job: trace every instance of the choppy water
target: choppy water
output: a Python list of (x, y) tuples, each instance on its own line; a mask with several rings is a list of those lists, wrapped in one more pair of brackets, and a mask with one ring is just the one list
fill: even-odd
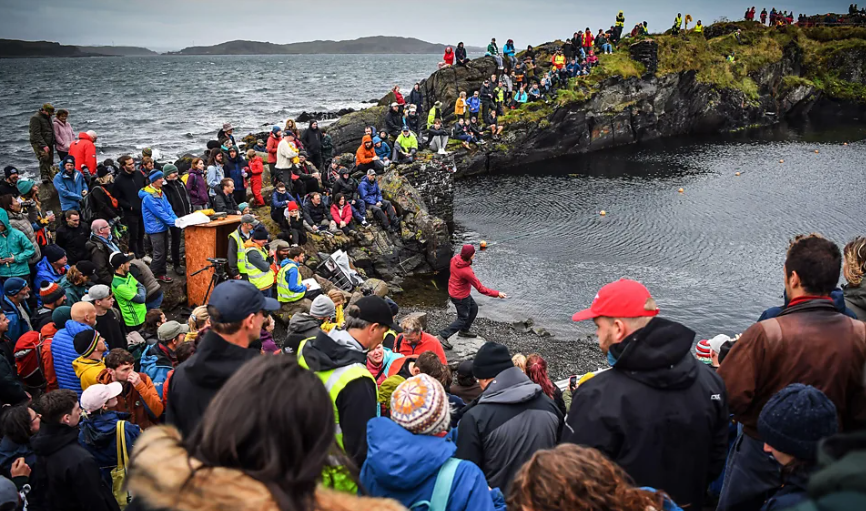
[(768, 132), (748, 133), (722, 140), (664, 141), (650, 145), (626, 147), (527, 169), (525, 174), (484, 176), (460, 184), (455, 206), (455, 219), (469, 240), (493, 242), (524, 233), (538, 234), (502, 242), (477, 255), (475, 270), (484, 284), (511, 295), (504, 301), (481, 297), (482, 313), (495, 319), (512, 320), (530, 316), (555, 333), (570, 337), (593, 330), (592, 323), (572, 324), (572, 313), (588, 306), (601, 285), (625, 276), (645, 283), (656, 298), (664, 316), (683, 322), (703, 336), (739, 333), (752, 324), (764, 308), (782, 303), (784, 256), (789, 238), (798, 233), (820, 232), (841, 246), (855, 236), (866, 234), (863, 182), (866, 142), (842, 146), (842, 142), (866, 138), (866, 128), (800, 132), (779, 128)]
[(344, 108), (362, 108), (362, 101), (380, 98), (397, 83), (408, 93), (413, 83), (428, 76), (436, 67), (438, 55), (285, 55), (281, 56), (175, 56), (61, 59), (4, 59), (0, 76), (0, 123), (5, 134), (0, 149), (0, 165), (13, 164), (29, 172), (39, 169), (29, 144), (28, 120), (45, 101), (70, 111), (70, 121), (75, 132), (93, 130), (100, 136), (97, 145), (100, 160), (128, 152), (140, 153), (140, 149), (149, 146), (168, 157), (203, 148), (226, 120), (236, 125), (235, 135), (267, 130), (273, 124), (307, 111), (334, 111)]

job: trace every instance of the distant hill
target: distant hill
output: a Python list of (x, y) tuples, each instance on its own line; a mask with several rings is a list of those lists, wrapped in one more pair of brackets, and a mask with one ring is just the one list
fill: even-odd
[(102, 55), (119, 56), (137, 56), (160, 55), (156, 52), (142, 47), (116, 46), (81, 46), (80, 49), (85, 52)]
[[(376, 36), (342, 41), (323, 40), (286, 44), (239, 40), (226, 42), (218, 45), (189, 47), (176, 52), (169, 52), (170, 55), (271, 55), (294, 54), (442, 54), (446, 45), (426, 42), (415, 38), (394, 37), (386, 36)], [(484, 51), (476, 47), (467, 47), (467, 52)]]

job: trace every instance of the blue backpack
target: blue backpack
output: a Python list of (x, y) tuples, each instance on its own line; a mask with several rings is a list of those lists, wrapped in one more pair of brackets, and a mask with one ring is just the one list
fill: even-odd
[(427, 511), (446, 511), (453, 482), (460, 460), (455, 458), (449, 458), (440, 468), (437, 477), (432, 495), (430, 501), (419, 501), (410, 506), (410, 511), (423, 506), (427, 506)]

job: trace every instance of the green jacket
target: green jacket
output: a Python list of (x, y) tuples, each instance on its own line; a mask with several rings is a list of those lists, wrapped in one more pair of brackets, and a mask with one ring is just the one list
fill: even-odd
[(4, 233), (0, 233), (0, 258), (14, 257), (14, 262), (8, 263), (0, 264), (0, 277), (5, 278), (16, 276), (26, 278), (30, 273), (28, 262), (35, 254), (35, 249), (33, 244), (24, 233), (11, 227), (9, 220), (7, 211), (0, 208), (0, 221), (5, 227)]
[(127, 273), (124, 277), (116, 274), (113, 277), (111, 289), (126, 325), (132, 327), (140, 326), (144, 321), (147, 310), (145, 305), (146, 297), (146, 288), (134, 278), (131, 273)]
[(396, 140), (395, 144), (399, 145), (405, 153), (412, 149), (418, 150), (418, 142), (416, 136), (410, 132), (409, 136), (405, 136), (402, 132)]
[(59, 286), (64, 290), (67, 298), (67, 304), (73, 304), (79, 302), (87, 292), (89, 288), (87, 286), (81, 285), (77, 286), (68, 280), (68, 276), (64, 275), (59, 282)]
[(838, 435), (825, 439), (818, 446), (818, 463), (822, 468), (813, 474), (808, 483), (809, 500), (789, 509), (793, 511), (838, 511), (866, 509), (866, 437), (866, 430)]

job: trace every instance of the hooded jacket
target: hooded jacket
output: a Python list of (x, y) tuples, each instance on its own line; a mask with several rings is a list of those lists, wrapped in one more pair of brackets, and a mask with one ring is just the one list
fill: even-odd
[(180, 178), (175, 180), (165, 180), (162, 188), (164, 196), (168, 201), (172, 210), (176, 217), (181, 217), (192, 213), (191, 197), (186, 187)]
[(315, 225), (319, 225), (324, 220), (330, 221), (328, 217), (328, 211), (325, 206), (324, 202), (320, 201), (318, 205), (314, 204), (309, 198), (303, 205), (303, 216), (305, 221), (312, 226)]
[(374, 150), (379, 159), (382, 160), (390, 159), (391, 153), (391, 149), (387, 143), (377, 136), (373, 138)]
[(499, 291), (487, 288), (481, 284), (471, 267), (471, 261), (466, 261), (458, 254), (452, 258), (450, 265), (450, 275), (448, 285), (449, 297), (456, 299), (463, 299), (470, 296), (472, 286), (479, 292), (488, 296), (495, 297), (499, 297)]
[(388, 133), (395, 137), (399, 134), (402, 129), (403, 125), (403, 118), (401, 113), (399, 109), (395, 110), (391, 107), (385, 115), (385, 126)]
[(141, 371), (147, 375), (152, 382), (161, 399), (163, 395), (163, 385), (167, 377), (168, 373), (172, 371), (174, 367), (169, 350), (163, 343), (157, 342), (147, 349), (141, 357)]
[[(366, 135), (362, 138), (362, 142), (356, 152), (356, 165), (369, 164), (373, 162), (373, 158), (377, 156), (375, 148), (372, 144), (372, 136)], [(366, 146), (367, 141), (371, 143), (369, 150)]]
[(312, 154), (321, 153), (322, 149), (322, 140), (323, 136), (321, 131), (318, 127), (314, 128), (312, 126), (315, 121), (311, 121), (308, 128), (304, 132), (301, 138), (301, 140), (306, 150)]
[[(23, 334), (32, 330), (30, 323), (22, 317), (18, 307), (11, 301), (9, 297), (4, 294), (2, 297), (2, 310), (9, 322), (8, 328), (5, 337), (8, 338), (12, 347)], [(29, 306), (26, 301), (21, 301), (21, 305), (24, 309), (29, 317), (33, 316)], [(10, 364), (14, 364), (14, 360), (10, 360)]]
[[(292, 352), (296, 352), (299, 344), (305, 339), (311, 338), (316, 336), (322, 324), (322, 322), (306, 313), (297, 313), (292, 316), (289, 322), (289, 326), (287, 334), (286, 347), (290, 348)], [(290, 279), (291, 275), (287, 272), (287, 281), (294, 282)]]
[(67, 299), (67, 303), (71, 303), (73, 304), (83, 300), (83, 296), (89, 291), (89, 286), (85, 285), (75, 285), (68, 279), (68, 275), (64, 275), (57, 284), (64, 290)]
[(52, 119), (53, 130), (55, 137), (55, 149), (60, 152), (68, 152), (71, 145), (75, 140), (75, 135), (70, 123), (61, 121), (55, 115)]
[(72, 320), (68, 320), (64, 328), (57, 331), (53, 338), (51, 351), (53, 356), (54, 368), (58, 383), (60, 389), (76, 390), (80, 398), (82, 391), (80, 379), (76, 374), (72, 363), (81, 356), (75, 351), (73, 341), (75, 335), (85, 330), (92, 330), (93, 328), (88, 325)]
[(116, 240), (106, 240), (95, 235), (91, 234), (84, 245), (90, 261), (93, 262), (97, 269), (95, 283), (111, 286), (113, 278), (113, 270), (109, 263), (109, 256), (116, 249), (105, 242), (108, 241), (116, 244)]
[(193, 356), (175, 369), (169, 389), (166, 410), (166, 419), (168, 423), (179, 428), (184, 437), (191, 434), (211, 400), (229, 378), (247, 361), (260, 355), (256, 350), (242, 347), (229, 343), (213, 330), (208, 330)]
[[(377, 384), (371, 379), (361, 378), (352, 381), (340, 392), (335, 402), (340, 428), (342, 429), (344, 450), (358, 466), (362, 466), (367, 455), (367, 422), (377, 416), (378, 406)], [(363, 347), (346, 331), (334, 329), (329, 334), (319, 330), (314, 339), (307, 342), (303, 347), (302, 355), (310, 370), (317, 372), (327, 371), (355, 364), (366, 365), (366, 353)]]
[(282, 137), (276, 138), (272, 132), (268, 138), (266, 146), (267, 158), (267, 163), (271, 165), (275, 164), (277, 161), (277, 149)]
[(847, 309), (855, 314), (857, 318), (862, 321), (866, 321), (866, 284), (862, 284), (859, 286), (855, 286), (847, 285), (843, 286), (844, 299)]
[(135, 442), (141, 432), (139, 426), (130, 423), (128, 414), (111, 411), (104, 411), (82, 416), (79, 426), (79, 442), (93, 457), (99, 468), (103, 482), (108, 486), (112, 485), (111, 471), (117, 464), (117, 422), (121, 420), (128, 421), (124, 426), (124, 434), (126, 441), (128, 455), (132, 454)]
[(79, 356), (73, 361), (72, 365), (76, 375), (80, 380), (82, 392), (92, 385), (96, 384), (99, 375), (106, 367), (104, 362), (102, 359), (96, 360)]
[(86, 166), (90, 175), (96, 175), (97, 169), (96, 149), (93, 141), (89, 135), (85, 132), (80, 132), (78, 136), (78, 140), (71, 144), (68, 152), (75, 160), (75, 169), (83, 173), (82, 166)]
[[(371, 496), (394, 498), (408, 508), (419, 502), (431, 500), (439, 471), (443, 464), (455, 454), (456, 447), (450, 439), (426, 435), (415, 435), (387, 418), (374, 418), (368, 424), (368, 457), (361, 470), (360, 481)], [(498, 489), (490, 490), (483, 472), (471, 461), (459, 461), (449, 493), (448, 504), (444, 511), (491, 511), (505, 508), (504, 499)]]
[(113, 195), (117, 200), (121, 210), (125, 215), (138, 216), (142, 216), (141, 201), (139, 191), (148, 185), (147, 180), (143, 173), (137, 170), (129, 173), (122, 169), (117, 175), (114, 182)]
[(139, 196), (142, 200), (142, 213), (146, 234), (157, 234), (167, 231), (169, 227), (174, 227), (177, 217), (173, 211), (171, 205), (162, 190), (158, 190), (150, 186), (148, 186), (139, 191)]
[(35, 271), (33, 291), (37, 294), (37, 302), (40, 306), (42, 305), (41, 298), (38, 294), (38, 290), (41, 289), (42, 282), (58, 283), (68, 270), (69, 266), (65, 264), (62, 272), (58, 272), (49, 261), (45, 255), (40, 262), (36, 264)]
[(654, 318), (643, 328), (636, 331), (620, 343), (612, 345), (610, 352), (616, 359), (612, 369), (600, 373), (581, 385), (574, 394), (562, 441), (596, 448), (624, 469), (634, 480), (637, 486), (648, 486), (666, 491), (679, 506), (690, 505), (689, 509), (702, 509), (707, 486), (723, 470), (728, 448), (728, 410), (724, 383), (712, 369), (696, 360), (690, 352), (695, 334), (683, 325), (661, 318)]
[(248, 164), (245, 158), (244, 158), (239, 154), (237, 154), (234, 159), (226, 155), (225, 159), (224, 168), (225, 175), (234, 181), (235, 190), (245, 190), (245, 178), (243, 175), (244, 169)]
[[(219, 467), (208, 470), (193, 471), (201, 465), (182, 446), (179, 433), (171, 427), (158, 427), (148, 431), (140, 437), (137, 443), (137, 452), (130, 469), (128, 478), (130, 491), (145, 504), (144, 509), (171, 509), (177, 511), (279, 511), (280, 507), (273, 499), (266, 486), (237, 469)], [(362, 497), (329, 490), (320, 486), (316, 489), (312, 511), (406, 511), (398, 503), (390, 500)]]
[(375, 205), (383, 200), (382, 194), (378, 184), (378, 180), (374, 178), (372, 181), (365, 177), (358, 186), (358, 194), (361, 200), (362, 200), (368, 205), (374, 206)]
[[(410, 93), (408, 97), (407, 103), (416, 105), (420, 110), (423, 106), (423, 96), (421, 90), (416, 90), (414, 86)], [(452, 55), (452, 65), (453, 63), (453, 53)]]
[[(35, 253), (33, 257), (27, 262), (30, 264), (36, 264), (42, 257), (41, 250), (37, 241), (33, 225), (28, 218), (23, 212), (19, 212), (7, 211), (9, 222), (13, 228), (18, 230), (25, 234), (33, 246)], [(38, 294), (38, 288), (36, 290)]]
[(205, 176), (202, 170), (196, 169), (190, 169), (186, 185), (188, 191), (191, 204), (195, 206), (207, 206), (209, 197), (208, 194), (208, 189)]
[(51, 117), (39, 111), (30, 117), (29, 128), (29, 138), (30, 144), (35, 146), (41, 150), (46, 146), (51, 150), (55, 144), (55, 136)]
[(0, 220), (5, 228), (4, 232), (0, 233), (0, 258), (5, 258), (14, 257), (14, 262), (0, 265), (0, 276), (4, 279), (15, 276), (29, 276), (30, 272), (28, 261), (35, 257), (36, 251), (34, 246), (25, 234), (19, 230), (12, 227), (6, 210), (0, 208)]
[(83, 191), (88, 189), (84, 179), (80, 172), (74, 172), (70, 175), (63, 169), (66, 161), (75, 161), (71, 156), (67, 156), (60, 164), (61, 171), (57, 173), (53, 179), (53, 183), (58, 193), (62, 211), (66, 211), (71, 209), (80, 210), (80, 202), (83, 197)]
[(795, 507), (790, 508), (790, 511), (842, 511), (866, 509), (866, 474), (863, 469), (866, 464), (866, 432), (860, 431), (852, 433), (836, 435), (823, 440), (818, 446), (818, 462), (820, 469), (812, 474), (807, 485), (808, 500)]
[[(357, 199), (358, 182), (350, 176), (346, 181), (341, 175), (334, 183), (332, 190), (332, 196), (336, 197), (336, 195), (342, 193), (346, 198), (350, 202)], [(383, 146), (385, 145), (383, 141)]]
[(499, 488), (506, 492), (516, 472), (536, 451), (556, 447), (562, 424), (562, 418), (554, 402), (542, 392), (541, 387), (533, 382), (516, 366), (499, 373), (476, 401), (467, 406), (458, 426), (457, 449), (455, 457), (475, 463), (484, 473), (491, 488)]
[(79, 444), (79, 429), (61, 424), (43, 423), (38, 433), (30, 440), (37, 458), (30, 480), (32, 491), (30, 495), (31, 509), (42, 509), (56, 511), (119, 511), (119, 507), (110, 489), (102, 480), (98, 464), (90, 453)]

